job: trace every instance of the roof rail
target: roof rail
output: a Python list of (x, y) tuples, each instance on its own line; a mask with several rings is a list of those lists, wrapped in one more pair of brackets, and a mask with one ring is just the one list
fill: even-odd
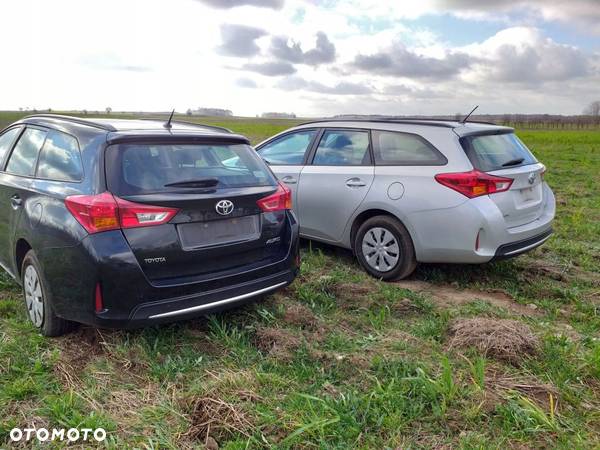
[[(454, 119), (432, 118), (407, 117), (402, 117), (398, 118), (391, 117), (390, 120), (395, 121), (425, 121), (451, 122), (462, 124), (464, 123), (459, 120)], [(490, 125), (498, 125), (493, 122), (485, 121), (469, 120), (468, 123), (474, 123)]]
[[(171, 123), (180, 124), (191, 126), (206, 128), (212, 129), (225, 132), (231, 134), (234, 132), (228, 128), (222, 127), (192, 122), (180, 120), (171, 120)], [(165, 121), (161, 118), (142, 118), (139, 120), (158, 121)]]
[(111, 125), (102, 123), (94, 122), (93, 120), (64, 115), (54, 114), (33, 114), (35, 115), (30, 115), (23, 118), (24, 119), (37, 118), (41, 118), (62, 120), (96, 128), (101, 129), (105, 131), (117, 131), (117, 129)]
[(356, 119), (324, 119), (302, 123), (300, 125), (316, 124), (330, 122), (343, 122), (388, 123), (394, 123), (409, 124), (429, 126), (448, 128), (455, 128), (457, 125), (449, 123), (451, 121), (439, 119), (429, 119), (425, 120), (421, 119), (405, 119), (383, 118), (375, 118), (371, 119), (363, 118), (358, 118)]
[[(364, 117), (359, 117), (354, 119), (348, 118), (338, 118), (320, 119), (303, 123), (299, 125), (328, 122), (364, 122), (387, 123), (399, 123), (441, 127), (450, 128), (455, 128), (462, 125), (460, 122), (454, 119), (411, 117), (395, 117), (377, 116), (372, 118)], [(495, 123), (491, 122), (470, 120), (469, 123), (474, 123), (490, 125), (498, 125)]]

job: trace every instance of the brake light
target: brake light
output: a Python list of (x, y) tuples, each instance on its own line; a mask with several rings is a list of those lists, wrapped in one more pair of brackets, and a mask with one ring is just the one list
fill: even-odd
[(467, 172), (439, 174), (435, 176), (436, 181), (443, 185), (452, 189), (470, 198), (507, 191), (513, 183), (514, 179), (491, 175), (477, 170)]
[(98, 195), (82, 195), (70, 196), (65, 199), (65, 204), (71, 213), (84, 228), (90, 233), (94, 233), (111, 230), (119, 228), (119, 223), (117, 205), (112, 195), (108, 191)]
[(291, 191), (287, 186), (280, 182), (278, 182), (278, 187), (276, 192), (257, 201), (257, 205), (265, 212), (270, 212), (282, 210), (291, 209), (292, 207), (292, 202)]
[(174, 208), (144, 205), (121, 199), (108, 192), (96, 195), (82, 195), (70, 196), (65, 199), (65, 205), (80, 224), (91, 234), (109, 230), (150, 226), (163, 224), (169, 221), (177, 214), (178, 210)]

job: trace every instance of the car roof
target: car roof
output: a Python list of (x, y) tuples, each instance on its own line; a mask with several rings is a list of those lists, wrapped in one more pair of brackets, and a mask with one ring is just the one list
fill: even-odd
[(192, 139), (197, 140), (208, 139), (223, 142), (250, 143), (246, 137), (236, 134), (225, 128), (176, 120), (172, 120), (170, 129), (165, 127), (166, 119), (160, 118), (127, 119), (109, 118), (86, 118), (53, 114), (36, 114), (24, 118), (17, 123), (47, 126), (53, 126), (70, 133), (77, 134), (82, 132), (107, 135), (107, 141), (111, 142), (122, 141), (130, 141), (148, 138), (155, 140), (176, 138), (182, 140)]
[(294, 128), (295, 129), (322, 127), (363, 128), (388, 129), (393, 130), (399, 125), (408, 126), (446, 128), (451, 129), (459, 136), (466, 136), (475, 134), (498, 133), (504, 133), (513, 132), (514, 128), (502, 126), (489, 122), (468, 121), (464, 122), (453, 120), (414, 118), (369, 118), (329, 119), (317, 120), (303, 123)]
[(216, 132), (222, 134), (233, 134), (231, 130), (223, 127), (195, 123), (176, 120), (172, 120), (170, 129), (164, 126), (167, 120), (163, 118), (120, 119), (114, 118), (87, 118), (53, 114), (38, 114), (28, 116), (22, 119), (21, 122), (35, 124), (59, 124), (66, 125), (73, 124), (86, 126), (100, 130), (111, 132), (140, 131), (144, 130), (157, 132), (161, 131), (170, 132), (168, 131)]

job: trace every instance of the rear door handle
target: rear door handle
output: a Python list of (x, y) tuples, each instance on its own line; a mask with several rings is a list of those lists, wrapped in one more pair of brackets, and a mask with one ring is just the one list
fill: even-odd
[(364, 182), (359, 178), (351, 178), (346, 181), (346, 186), (351, 187), (362, 187), (366, 186), (366, 183)]
[(287, 184), (295, 184), (297, 183), (297, 179), (291, 176), (286, 176), (284, 177), (280, 180), (284, 182)]
[(12, 196), (10, 200), (11, 204), (14, 209), (17, 209), (22, 206), (22, 199), (16, 194)]

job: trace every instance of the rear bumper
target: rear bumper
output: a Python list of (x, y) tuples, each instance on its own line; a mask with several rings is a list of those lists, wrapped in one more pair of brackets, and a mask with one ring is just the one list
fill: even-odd
[[(517, 227), (507, 228), (505, 219), (496, 205), (487, 195), (468, 200), (457, 207), (416, 213), (410, 216), (418, 262), (435, 263), (482, 263), (519, 255), (543, 244), (552, 234), (552, 224), (555, 214), (555, 200), (553, 192), (545, 185), (545, 202), (541, 213), (537, 219), (531, 222)], [(478, 233), (479, 235), (479, 248), (475, 249)]]
[(502, 245), (497, 249), (493, 261), (505, 259), (518, 256), (524, 253), (532, 250), (540, 246), (552, 236), (553, 232), (551, 227), (550, 229), (534, 237), (511, 243)]
[[(56, 314), (65, 319), (100, 327), (117, 328), (133, 328), (146, 325), (187, 319), (212, 313), (257, 299), (291, 283), (298, 273), (297, 257), (299, 249), (298, 222), (290, 211), (288, 221), (289, 227), (281, 245), (285, 250), (279, 257), (254, 262), (225, 270), (209, 272), (197, 277), (183, 277), (162, 282), (148, 280), (120, 230), (109, 231), (88, 236), (75, 247), (56, 249), (44, 249), (39, 255)], [(97, 283), (100, 283), (104, 309), (98, 313), (94, 311), (94, 294)]]
[(288, 285), (295, 279), (298, 269), (292, 269), (259, 279), (219, 289), (173, 298), (168, 298), (158, 301), (141, 304), (132, 311), (129, 317), (119, 319), (114, 317), (106, 316), (102, 313), (96, 315), (95, 325), (102, 327), (128, 329), (163, 323), (190, 319), (237, 307), (250, 302), (255, 301)]

